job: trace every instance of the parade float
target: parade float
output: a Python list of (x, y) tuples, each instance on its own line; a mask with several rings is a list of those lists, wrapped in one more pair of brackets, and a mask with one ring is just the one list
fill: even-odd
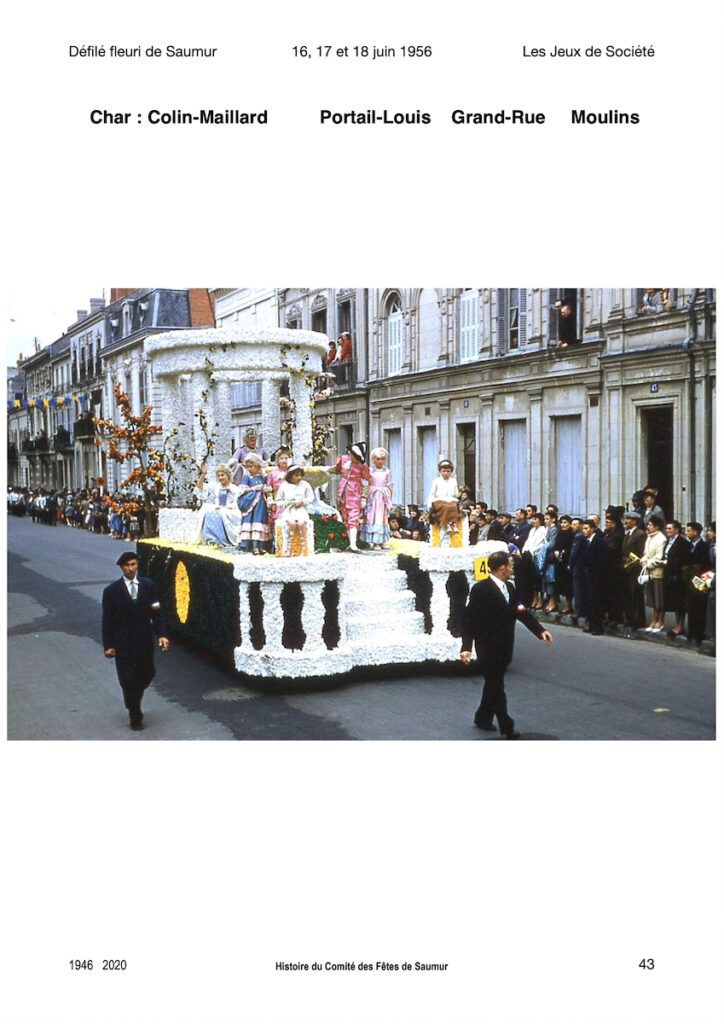
[[(322, 358), (328, 347), (328, 337), (312, 331), (270, 329), (207, 329), (156, 335), (145, 342), (159, 396), (166, 439), (172, 438), (172, 457), (166, 459), (166, 507), (160, 508), (158, 537), (141, 540), (138, 545), (141, 572), (157, 581), (172, 632), (192, 644), (228, 660), (238, 672), (254, 678), (308, 680), (348, 674), (357, 668), (456, 662), (460, 654), (460, 618), (471, 583), (485, 574), (485, 555), (506, 547), (498, 543), (467, 547), (465, 533), (448, 547), (393, 540), (385, 551), (356, 554), (343, 550), (345, 533), (333, 517), (315, 517), (316, 553), (297, 557), (254, 557), (249, 553), (198, 544), (199, 513), (194, 507), (194, 468), (203, 462), (224, 462), (214, 453), (231, 451), (231, 385), (247, 381), (261, 381), (262, 435), (266, 449), (277, 447), (286, 436), (297, 460), (309, 465), (315, 488), (330, 478), (324, 467), (314, 466), (312, 381), (322, 373)], [(204, 424), (212, 424), (216, 440), (212, 448)]]

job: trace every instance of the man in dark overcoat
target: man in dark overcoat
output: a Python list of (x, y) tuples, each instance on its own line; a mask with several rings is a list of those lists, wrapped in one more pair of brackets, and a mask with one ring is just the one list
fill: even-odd
[(686, 524), (686, 534), (691, 544), (686, 575), (688, 583), (686, 590), (686, 602), (688, 614), (688, 627), (687, 632), (690, 640), (698, 644), (704, 639), (706, 627), (706, 613), (708, 594), (706, 590), (702, 591), (697, 590), (691, 582), (695, 576), (701, 577), (702, 573), (711, 569), (708, 546), (702, 537), (703, 527), (701, 523), (692, 521)]
[(517, 599), (512, 585), (508, 582), (513, 574), (512, 561), (506, 552), (495, 552), (488, 557), (489, 578), (472, 586), (463, 619), (461, 660), (467, 665), (471, 660), (473, 645), (484, 677), (484, 685), (480, 704), (474, 716), (475, 726), (487, 731), (496, 731), (492, 719), (497, 718), (499, 730), (506, 739), (520, 739), (520, 734), (515, 729), (515, 722), (508, 712), (504, 682), (505, 672), (512, 659), (516, 621), (521, 621), (534, 635), (548, 644), (553, 644), (553, 637)]
[(105, 588), (102, 598), (102, 634), (105, 657), (115, 659), (119, 682), (123, 691), (125, 705), (129, 713), (131, 730), (143, 729), (141, 703), (144, 692), (154, 677), (154, 645), (158, 636), (158, 645), (165, 653), (170, 645), (167, 627), (156, 588), (153, 580), (138, 575), (138, 559), (135, 552), (127, 551), (117, 561), (123, 576)]
[(646, 542), (646, 532), (641, 528), (642, 516), (636, 511), (624, 512), (624, 524), (625, 530), (621, 552), (623, 579), (623, 600), (625, 624), (628, 629), (634, 631), (645, 626), (644, 588), (638, 582), (638, 577), (641, 570), (640, 562)]
[(573, 597), (573, 605), (574, 611), (571, 617), (572, 624), (577, 624), (580, 618), (586, 618), (588, 613), (586, 595), (585, 572), (585, 546), (586, 540), (582, 531), (582, 525), (583, 521), (580, 516), (572, 516), (572, 530), (574, 535), (571, 544), (571, 548), (568, 558), (568, 569), (570, 574)]
[(607, 559), (607, 546), (602, 532), (593, 517), (589, 517), (582, 525), (582, 530), (585, 540), (583, 551), (583, 563), (585, 567), (585, 582), (588, 625), (585, 632), (595, 635), (603, 635), (604, 591), (604, 582)]

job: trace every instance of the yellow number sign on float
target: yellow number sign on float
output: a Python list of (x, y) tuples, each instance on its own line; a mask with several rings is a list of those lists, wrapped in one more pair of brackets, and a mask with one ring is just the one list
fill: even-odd
[(482, 581), (488, 579), (490, 575), (488, 560), (488, 555), (474, 559), (474, 573), (476, 581)]
[(175, 579), (176, 612), (181, 623), (185, 624), (188, 618), (190, 602), (190, 581), (186, 567), (181, 560), (176, 566)]

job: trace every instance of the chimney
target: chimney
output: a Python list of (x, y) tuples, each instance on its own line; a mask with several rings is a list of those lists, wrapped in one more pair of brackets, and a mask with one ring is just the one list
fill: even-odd
[(80, 322), (81, 321), (88, 315), (88, 311), (86, 310), (77, 310), (77, 318), (76, 322)]
[(197, 288), (188, 289), (190, 319), (192, 327), (198, 327), (215, 326), (215, 316), (214, 311), (213, 298), (207, 289)]
[(105, 306), (105, 298), (91, 298), (89, 301), (91, 314), (95, 313), (104, 308)]
[(113, 303), (138, 289), (132, 288), (111, 288), (110, 302)]
[(18, 357), (17, 364), (17, 368), (20, 370), (24, 361), (24, 357), (22, 353), (20, 353)]

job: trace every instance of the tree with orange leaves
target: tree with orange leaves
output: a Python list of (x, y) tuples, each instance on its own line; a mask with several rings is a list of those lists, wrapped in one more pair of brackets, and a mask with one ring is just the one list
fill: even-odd
[(120, 465), (128, 463), (132, 468), (117, 490), (128, 494), (129, 500), (120, 505), (111, 498), (106, 499), (115, 512), (137, 512), (143, 514), (143, 527), (146, 534), (152, 533), (155, 518), (160, 502), (164, 495), (164, 466), (162, 453), (153, 446), (153, 439), (162, 433), (162, 427), (151, 423), (152, 406), (146, 406), (140, 416), (133, 415), (131, 399), (118, 382), (114, 388), (115, 399), (121, 415), (122, 425), (115, 424), (111, 419), (97, 418), (93, 420), (97, 434), (97, 444), (105, 443), (107, 456)]

